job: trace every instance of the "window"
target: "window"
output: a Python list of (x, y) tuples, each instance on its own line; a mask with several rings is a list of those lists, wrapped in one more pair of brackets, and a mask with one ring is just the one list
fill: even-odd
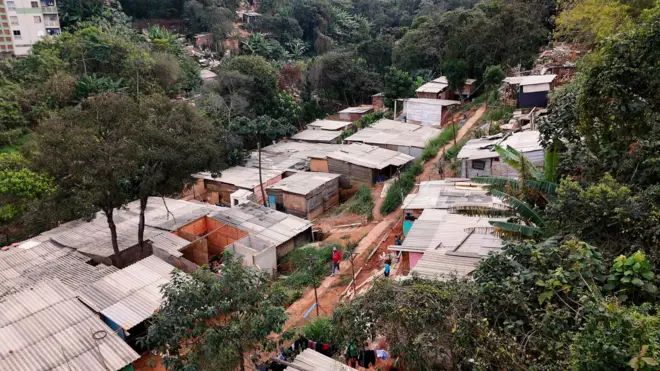
[(18, 17), (16, 16), (10, 16), (10, 21), (12, 25), (17, 25), (19, 24)]
[(4, 30), (4, 33), (7, 35), (11, 34), (10, 33), (10, 31), (8, 30)]
[(486, 165), (485, 161), (481, 160), (473, 160), (472, 163), (472, 169), (479, 170), (484, 170)]
[(4, 42), (4, 37), (0, 37), (0, 42)]
[(34, 8), (39, 8), (39, 3), (36, 1), (32, 1), (31, 3), (31, 7)]
[(7, 1), (7, 6), (8, 10), (15, 10), (15, 1)]
[(41, 16), (34, 16), (34, 23), (42, 23), (42, 19)]
[(22, 39), (21, 34), (22, 33), (18, 30), (14, 30), (16, 31), (13, 31), (14, 39), (16, 40), (20, 40)]
[(9, 27), (9, 24), (7, 22), (3, 22), (2, 25), (4, 27)]

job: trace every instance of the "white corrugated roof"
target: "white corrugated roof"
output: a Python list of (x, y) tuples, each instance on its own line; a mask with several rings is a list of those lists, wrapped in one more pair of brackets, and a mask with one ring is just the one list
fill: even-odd
[(346, 141), (353, 142), (361, 142), (366, 144), (408, 146), (419, 148), (425, 148), (429, 142), (440, 135), (442, 130), (426, 126), (411, 124), (390, 120), (380, 120), (369, 127), (361, 130), (346, 139)]
[(329, 154), (327, 157), (365, 167), (379, 170), (389, 166), (402, 166), (414, 160), (414, 157), (395, 151), (384, 149), (379, 147), (356, 143), (354, 144), (343, 146), (341, 150)]
[(327, 183), (339, 178), (340, 174), (335, 174), (316, 172), (300, 172), (282, 180), (275, 184), (268, 187), (268, 189), (276, 189), (291, 193), (302, 195), (306, 195), (318, 188), (322, 187)]
[(137, 360), (139, 356), (129, 345), (122, 340), (94, 313), (77, 300), (74, 293), (58, 280), (39, 282), (30, 288), (6, 297), (0, 302), (0, 370), (25, 371), (66, 370), (83, 370), (96, 371), (119, 370)]
[(509, 146), (522, 153), (526, 153), (535, 151), (544, 150), (540, 143), (540, 131), (524, 131), (519, 133), (506, 134), (470, 140), (463, 146), (457, 157), (459, 159), (468, 159), (473, 160), (478, 159), (495, 158), (499, 157), (497, 152), (492, 148), (496, 145), (503, 147)]
[(444, 106), (459, 105), (460, 103), (459, 101), (442, 99), (417, 98), (416, 98), (408, 98), (403, 100), (406, 102), (416, 104), (422, 104), (437, 105)]
[(403, 210), (430, 209), (447, 209), (457, 205), (488, 205), (502, 202), (498, 199), (488, 195), (483, 185), (471, 184), (468, 179), (463, 182), (451, 180), (441, 180), (439, 181), (429, 181), (421, 182), (417, 193), (407, 195), (403, 203)]
[(105, 277), (79, 292), (80, 300), (97, 312), (102, 314), (126, 330), (128, 330), (152, 316), (155, 311), (159, 308), (162, 301), (160, 286), (170, 281), (170, 275), (174, 267), (154, 256), (150, 256), (119, 271)]
[(448, 84), (446, 83), (431, 82), (425, 84), (421, 86), (417, 89), (416, 90), (417, 93), (432, 93), (436, 94), (441, 92), (448, 88)]
[[(301, 353), (294, 359), (293, 364), (308, 371), (358, 371), (342, 363), (313, 350), (308, 348)], [(300, 371), (300, 368), (287, 367), (285, 371)]]
[(544, 84), (548, 84), (555, 80), (557, 75), (534, 75), (530, 76), (518, 76), (508, 77), (503, 80), (512, 85), (519, 85), (523, 86), (528, 85)]
[[(193, 175), (196, 178), (220, 182), (237, 186), (242, 188), (253, 189), (259, 185), (259, 170), (254, 168), (248, 167), (237, 166), (225, 170), (221, 172), (220, 176), (214, 178), (212, 173), (207, 172), (203, 172)], [(278, 170), (262, 169), (261, 175), (264, 183), (281, 175), (282, 171)]]
[(306, 141), (331, 143), (341, 136), (342, 131), (316, 130), (305, 130), (298, 133), (291, 137), (292, 140)]
[(344, 121), (328, 120), (317, 120), (307, 125), (307, 129), (317, 128), (323, 130), (332, 131), (343, 130), (352, 123)]
[(373, 110), (373, 107), (350, 107), (338, 112), (341, 114), (342, 113), (367, 113)]

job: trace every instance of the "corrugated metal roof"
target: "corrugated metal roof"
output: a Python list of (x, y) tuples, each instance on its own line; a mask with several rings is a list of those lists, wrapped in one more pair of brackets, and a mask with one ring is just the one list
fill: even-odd
[[(213, 174), (208, 172), (203, 172), (193, 175), (195, 178), (220, 182), (237, 186), (242, 188), (253, 189), (259, 185), (259, 170), (255, 168), (237, 166), (225, 170), (217, 177), (213, 177)], [(261, 175), (264, 183), (281, 175), (283, 171), (266, 169), (262, 169), (262, 173)]]
[(296, 134), (291, 137), (292, 140), (306, 141), (323, 142), (330, 143), (337, 140), (341, 135), (342, 131), (316, 130), (305, 130)]
[(302, 195), (306, 195), (315, 190), (322, 187), (327, 184), (340, 177), (340, 174), (335, 174), (315, 172), (300, 172), (284, 179), (273, 185), (268, 187), (268, 189), (275, 189), (290, 193)]
[(351, 124), (350, 122), (333, 120), (317, 120), (307, 125), (308, 130), (313, 128), (330, 131), (336, 131), (344, 129)]
[(338, 112), (341, 114), (342, 113), (367, 113), (373, 110), (373, 107), (350, 107)]
[(460, 103), (459, 101), (442, 99), (415, 98), (414, 98), (406, 98), (408, 99), (404, 99), (404, 102), (415, 104), (422, 104), (435, 105), (444, 106), (459, 105)]
[(495, 144), (504, 147), (509, 146), (522, 153), (525, 153), (544, 150), (540, 143), (540, 131), (524, 131), (522, 132), (514, 133), (507, 136), (500, 135), (470, 140), (463, 146), (457, 157), (459, 159), (467, 159), (471, 160), (493, 158), (498, 158), (499, 154), (494, 149)]
[[(314, 143), (291, 141), (284, 141), (262, 148), (262, 160), (261, 158), (262, 169), (272, 169), (284, 171), (291, 169), (298, 170), (304, 170), (309, 169), (310, 158), (316, 158), (325, 159), (327, 154), (333, 152), (342, 146), (340, 144)], [(258, 153), (253, 151), (245, 166), (259, 168)]]
[[(301, 353), (294, 359), (293, 364), (309, 371), (358, 371), (342, 363), (313, 350), (308, 348)], [(287, 366), (286, 371), (300, 371), (299, 369)]]
[(0, 370), (25, 371), (67, 370), (83, 370), (96, 371), (119, 370), (138, 359), (139, 355), (92, 312), (76, 299), (74, 293), (58, 280), (51, 280), (38, 283), (28, 289), (8, 296), (0, 300)]
[(512, 85), (519, 85), (523, 86), (527, 85), (546, 84), (550, 83), (555, 80), (557, 75), (534, 75), (530, 76), (518, 76), (508, 77), (503, 80)]
[(115, 272), (117, 268), (101, 265), (93, 266), (87, 263), (90, 259), (73, 249), (62, 246), (52, 241), (47, 241), (29, 249), (16, 248), (0, 253), (0, 297), (19, 291), (26, 287), (42, 281), (46, 281), (56, 278), (60, 280), (73, 291), (78, 290), (109, 274)]
[(502, 202), (499, 199), (488, 195), (488, 191), (484, 189), (484, 186), (471, 183), (467, 180), (454, 180), (449, 179), (445, 180), (420, 182), (418, 193), (407, 195), (403, 203), (403, 210), (436, 209), (447, 209), (457, 205), (483, 205), (498, 204)]
[(417, 93), (435, 93), (435, 94), (439, 93), (448, 88), (448, 84), (446, 83), (432, 82), (424, 84), (417, 89), (416, 90)]
[(430, 127), (399, 122), (391, 120), (380, 120), (369, 127), (358, 131), (357, 133), (345, 139), (350, 142), (361, 142), (367, 144), (386, 145), (409, 146), (419, 148), (425, 148), (429, 142), (440, 135), (442, 130)]
[(97, 312), (102, 314), (126, 330), (128, 330), (152, 316), (155, 311), (159, 308), (162, 301), (162, 295), (159, 287), (169, 282), (171, 273), (174, 267), (154, 256), (150, 256), (106, 277), (101, 279), (79, 293), (80, 300)]
[(382, 169), (388, 166), (402, 166), (414, 160), (414, 157), (395, 151), (384, 149), (379, 147), (356, 143), (345, 146), (340, 150), (328, 155), (328, 157), (338, 160), (373, 169)]

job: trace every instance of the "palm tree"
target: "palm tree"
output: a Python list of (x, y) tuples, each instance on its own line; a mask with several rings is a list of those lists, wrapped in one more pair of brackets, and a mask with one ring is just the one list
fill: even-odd
[(489, 184), (488, 188), (492, 195), (502, 200), (504, 205), (476, 206), (457, 205), (449, 210), (454, 213), (473, 216), (504, 217), (512, 217), (507, 221), (489, 221), (493, 229), (488, 232), (493, 232), (501, 236), (519, 239), (524, 238), (542, 238), (551, 236), (553, 231), (543, 211), (545, 205), (555, 197), (557, 185), (554, 181), (557, 153), (549, 152), (546, 156), (546, 166), (552, 167), (544, 172), (538, 169), (523, 155), (511, 147), (496, 146), (495, 150), (499, 155), (501, 160), (516, 170), (519, 175), (518, 179), (500, 176), (482, 176), (471, 179), (476, 183)]

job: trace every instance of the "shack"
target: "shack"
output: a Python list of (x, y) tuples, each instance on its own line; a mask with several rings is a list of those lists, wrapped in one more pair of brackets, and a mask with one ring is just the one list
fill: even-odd
[(303, 218), (311, 220), (319, 216), (324, 212), (338, 204), (339, 200), (339, 179), (340, 175), (336, 174), (308, 172), (299, 172), (267, 188), (268, 197), (273, 198), (277, 210)]
[(373, 112), (373, 107), (350, 107), (338, 112), (341, 121), (352, 122), (357, 121), (365, 115)]
[(414, 157), (394, 151), (363, 144), (350, 144), (343, 147), (339, 150), (327, 155), (328, 168), (328, 172), (342, 175), (339, 180), (341, 188), (349, 188), (356, 185), (371, 185), (380, 181), (384, 181), (394, 175), (403, 168), (414, 161)]
[(392, 120), (385, 119), (381, 119), (369, 127), (361, 130), (346, 139), (346, 143), (360, 143), (372, 145), (406, 154), (418, 159), (422, 156), (424, 150), (430, 142), (441, 134), (442, 130), (430, 127), (404, 123)]
[(451, 116), (450, 111), (451, 106), (459, 105), (460, 101), (439, 99), (410, 98), (403, 100), (404, 104), (404, 109), (406, 121), (408, 123), (423, 125), (443, 125), (450, 121)]
[(348, 130), (353, 128), (352, 123), (344, 121), (328, 120), (317, 120), (307, 125), (307, 129), (312, 130), (340, 131)]
[(464, 99), (468, 98), (476, 92), (476, 79), (466, 79), (465, 83), (459, 91), (453, 91), (450, 87), (446, 76), (442, 76), (432, 81), (421, 86), (416, 91), (416, 98), (437, 99), (454, 99), (456, 94), (457, 95)]
[(479, 184), (471, 183), (469, 179), (447, 179), (436, 181), (424, 181), (420, 183), (417, 193), (407, 195), (404, 200), (402, 208), (405, 214), (409, 214), (418, 218), (425, 210), (433, 209), (440, 210), (447, 210), (457, 205), (484, 206), (489, 206), (495, 204), (501, 204), (501, 200), (490, 195), (485, 185)]
[(341, 137), (342, 131), (317, 130), (313, 130), (307, 129), (296, 134), (291, 137), (292, 141), (293, 140), (311, 143), (336, 144), (341, 141)]
[(389, 246), (389, 251), (401, 252), (401, 270), (405, 275), (409, 272), (429, 278), (438, 279), (448, 279), (454, 276), (462, 277), (472, 272), (477, 266), (480, 261), (491, 253), (495, 253), (501, 251), (501, 239), (492, 235), (493, 228), (489, 225), (490, 218), (468, 216), (452, 214), (445, 210), (430, 209), (424, 211), (415, 222), (401, 245)]
[[(193, 175), (195, 178), (204, 180), (204, 192), (212, 192), (211, 202), (226, 205), (231, 205), (231, 194), (240, 189), (246, 190), (254, 192), (257, 202), (262, 202), (263, 200), (260, 183), (260, 177), (258, 168), (250, 168), (237, 166), (225, 170), (215, 178), (213, 173), (204, 172)], [(264, 188), (281, 180), (283, 176), (283, 172), (278, 170), (262, 169), (261, 176)]]
[[(306, 171), (327, 172), (327, 162), (326, 155), (335, 151), (343, 146), (336, 144), (314, 143), (290, 141), (282, 141), (262, 148), (261, 161), (262, 169), (278, 170), (283, 171), (285, 176), (291, 175), (290, 171)], [(255, 150), (248, 160), (246, 166), (258, 168), (259, 164), (258, 155)]]
[(548, 93), (554, 89), (557, 75), (552, 74), (550, 75), (542, 75), (524, 76), (508, 77), (503, 81), (508, 84), (512, 96), (517, 95), (517, 105), (519, 108), (546, 107), (548, 103)]
[(505, 147), (509, 146), (526, 156), (534, 165), (540, 169), (544, 168), (544, 150), (540, 143), (540, 131), (522, 131), (524, 132), (500, 134), (495, 135), (468, 141), (458, 154), (457, 159), (461, 161), (461, 177), (468, 178), (491, 175), (502, 176), (514, 178), (518, 177), (517, 171), (503, 161), (500, 160), (499, 155), (495, 150), (495, 146)]

